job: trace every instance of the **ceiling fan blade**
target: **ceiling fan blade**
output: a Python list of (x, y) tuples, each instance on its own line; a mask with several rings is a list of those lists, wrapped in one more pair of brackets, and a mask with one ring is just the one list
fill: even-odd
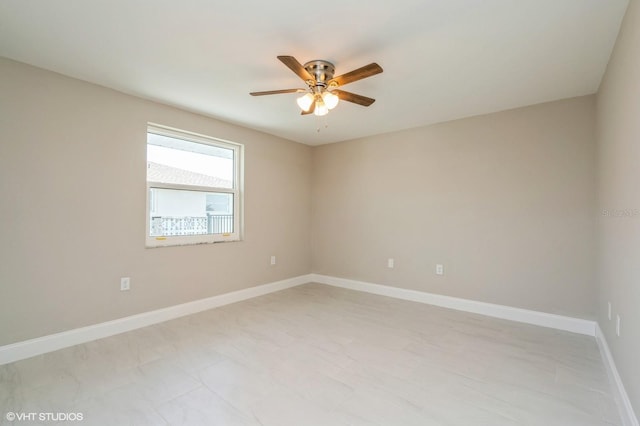
[(300, 93), (305, 92), (305, 89), (285, 89), (281, 90), (266, 91), (256, 92), (251, 92), (250, 95), (253, 96), (260, 96), (277, 94), (296, 93)]
[(316, 101), (314, 100), (310, 107), (308, 111), (304, 111), (304, 109), (301, 113), (301, 115), (306, 115), (314, 113), (316, 105)]
[(383, 72), (383, 69), (376, 63), (372, 63), (367, 65), (342, 75), (336, 77), (328, 81), (329, 86), (333, 82), (338, 84), (338, 86), (342, 86), (352, 82), (360, 80)]
[(277, 58), (297, 75), (304, 81), (306, 82), (310, 81), (314, 82), (315, 80), (313, 76), (305, 69), (303, 65), (298, 62), (293, 56), (277, 56)]
[(332, 93), (336, 94), (340, 99), (346, 101), (358, 104), (367, 107), (374, 103), (375, 99), (356, 94), (337, 89), (333, 90), (332, 89)]

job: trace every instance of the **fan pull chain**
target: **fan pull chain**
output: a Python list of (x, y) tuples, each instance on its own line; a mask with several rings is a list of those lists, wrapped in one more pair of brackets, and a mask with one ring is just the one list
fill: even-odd
[[(321, 132), (322, 128), (326, 129), (329, 127), (327, 115), (323, 117), (317, 117), (317, 121), (318, 125), (316, 130), (318, 134), (319, 133)], [(321, 125), (323, 124), (319, 122), (322, 120), (324, 121), (324, 126)]]

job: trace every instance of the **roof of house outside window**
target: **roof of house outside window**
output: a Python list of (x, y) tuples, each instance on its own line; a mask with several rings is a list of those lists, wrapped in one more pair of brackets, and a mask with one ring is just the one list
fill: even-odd
[(229, 188), (233, 187), (232, 182), (228, 180), (173, 167), (152, 162), (147, 162), (147, 181), (152, 182), (190, 185), (208, 187)]

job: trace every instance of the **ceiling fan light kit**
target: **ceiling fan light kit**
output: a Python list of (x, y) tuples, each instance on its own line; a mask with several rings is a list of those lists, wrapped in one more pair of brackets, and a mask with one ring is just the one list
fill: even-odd
[(309, 113), (312, 106), (315, 102), (315, 108), (313, 112), (316, 116), (322, 116), (327, 115), (328, 111), (336, 107), (339, 101), (339, 97), (329, 91), (325, 91), (321, 94), (308, 92), (296, 100), (298, 105), (302, 110), (304, 112)]
[(307, 89), (288, 89), (258, 92), (251, 92), (250, 95), (255, 96), (290, 93), (305, 93), (295, 100), (302, 111), (301, 115), (313, 114), (317, 116), (323, 116), (336, 107), (341, 99), (350, 102), (367, 107), (373, 103), (375, 99), (341, 90), (337, 87), (383, 72), (382, 68), (375, 62), (334, 78), (335, 68), (332, 63), (324, 60), (314, 60), (301, 65), (293, 56), (278, 56), (277, 58), (303, 80), (307, 84)]

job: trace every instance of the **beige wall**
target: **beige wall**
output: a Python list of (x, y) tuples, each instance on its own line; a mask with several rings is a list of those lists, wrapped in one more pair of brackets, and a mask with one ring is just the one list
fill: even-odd
[[(598, 278), (599, 296), (597, 304), (599, 324), (603, 330), (636, 413), (640, 415), (640, 286), (640, 50), (640, 2), (632, 0), (625, 16), (620, 34), (597, 98), (598, 184)], [(615, 315), (621, 316), (621, 337), (615, 335)], [(613, 321), (607, 319), (607, 304), (612, 303)]]
[[(308, 273), (310, 269), (310, 182), (311, 148), (306, 146), (123, 94), (11, 61), (0, 59), (0, 316), (0, 345), (57, 332)], [(153, 249), (144, 249), (145, 202), (146, 122), (160, 123), (245, 144), (245, 242)], [(132, 277), (132, 291), (119, 292), (119, 280), (123, 275)], [(268, 262), (271, 254), (278, 255), (278, 264), (272, 268)]]
[[(415, 129), (318, 147), (313, 151), (312, 247), (313, 271), (317, 273), (554, 313), (587, 318), (595, 317), (594, 257), (595, 99), (589, 96), (471, 118)], [(445, 264), (445, 276), (435, 276), (435, 263)], [(387, 258), (395, 258), (395, 269), (387, 269)]]

